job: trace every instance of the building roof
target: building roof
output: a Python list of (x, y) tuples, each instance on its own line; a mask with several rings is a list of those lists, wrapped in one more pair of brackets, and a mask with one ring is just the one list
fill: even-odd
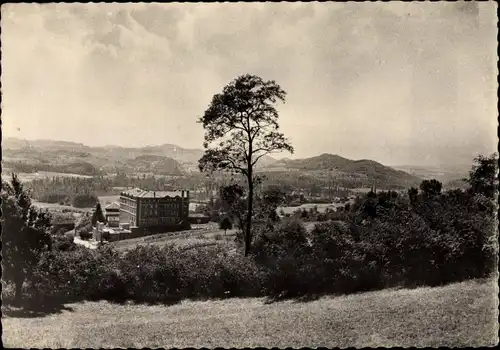
[(114, 210), (120, 209), (120, 205), (116, 202), (113, 202), (111, 203), (106, 206), (105, 205), (105, 210), (109, 210), (112, 209), (110, 210), (116, 209)]
[(129, 196), (144, 198), (158, 198), (182, 196), (182, 191), (155, 191), (143, 190), (138, 188), (134, 188), (123, 192), (122, 193)]

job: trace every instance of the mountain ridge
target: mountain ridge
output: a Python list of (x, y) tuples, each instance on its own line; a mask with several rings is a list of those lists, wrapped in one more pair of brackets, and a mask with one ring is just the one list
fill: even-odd
[(352, 176), (369, 179), (375, 185), (378, 183), (393, 183), (400, 186), (413, 186), (418, 184), (421, 180), (419, 177), (408, 173), (401, 170), (397, 170), (372, 160), (367, 159), (353, 160), (343, 157), (337, 154), (323, 153), (320, 155), (308, 158), (288, 160), (281, 160), (268, 167), (268, 169), (276, 168), (280, 170), (289, 169), (287, 170), (325, 172), (338, 177), (347, 177)]
[[(167, 143), (160, 145), (150, 145), (143, 147), (124, 147), (118, 146), (94, 147), (70, 141), (40, 140), (26, 140), (14, 138), (4, 138), (3, 143), (3, 152), (6, 157), (6, 165), (11, 166), (15, 161), (31, 165), (33, 169), (43, 165), (43, 169), (53, 165), (56, 169), (61, 169), (67, 164), (73, 164), (73, 168), (78, 168), (79, 163), (84, 163), (88, 173), (97, 174), (114, 173), (118, 171), (132, 174), (137, 173), (149, 173), (178, 176), (198, 172), (197, 164), (204, 151), (200, 149), (190, 149)], [(360, 179), (373, 184), (393, 184), (399, 186), (414, 186), (420, 182), (421, 178), (401, 170), (391, 168), (373, 160), (366, 159), (352, 160), (336, 154), (324, 153), (313, 157), (297, 159), (284, 158), (279, 160), (269, 157), (263, 162), (259, 161), (260, 165), (258, 170), (266, 172), (307, 172), (308, 174), (338, 178)], [(89, 164), (93, 165), (96, 169), (90, 169)]]

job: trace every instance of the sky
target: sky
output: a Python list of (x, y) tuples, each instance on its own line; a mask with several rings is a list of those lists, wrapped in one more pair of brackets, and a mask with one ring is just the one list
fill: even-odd
[(373, 159), (385, 164), (437, 165), (470, 159), (478, 153), (493, 153), (497, 148), (497, 49), (496, 3), (414, 2), (396, 2), (330, 3), (62, 4), (2, 4), (2, 127), (4, 137), (74, 141), (92, 146), (115, 145), (133, 147), (168, 143), (187, 148), (202, 148), (204, 131), (197, 120), (203, 115), (213, 96), (238, 75), (249, 73), (277, 82), (287, 93), (286, 104), (278, 104), (280, 128), (296, 148), (293, 157), (285, 153), (277, 157), (303, 158), (329, 152), (353, 159)]

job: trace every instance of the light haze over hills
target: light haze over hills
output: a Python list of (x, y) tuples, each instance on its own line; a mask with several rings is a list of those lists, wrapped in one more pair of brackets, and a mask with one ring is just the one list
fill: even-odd
[[(45, 166), (54, 167), (62, 172), (76, 172), (80, 169), (84, 169), (84, 175), (112, 173), (118, 170), (131, 174), (146, 172), (151, 172), (158, 175), (179, 175), (197, 172), (198, 159), (203, 155), (203, 149), (186, 149), (176, 145), (166, 144), (162, 145), (133, 148), (115, 146), (97, 147), (92, 147), (82, 144), (63, 141), (41, 140), (32, 141), (15, 138), (5, 138), (3, 142), (3, 166), (17, 168), (19, 162), (34, 169), (44, 169)], [(452, 168), (434, 168), (418, 166), (409, 166), (391, 167), (369, 159), (353, 160), (338, 155), (324, 153), (310, 158), (299, 159), (263, 157), (257, 165), (258, 169), (265, 172), (306, 173), (312, 176), (350, 176), (376, 179), (380, 178), (385, 183), (396, 183), (411, 185), (418, 183), (421, 179), (434, 178), (445, 181), (464, 178), (472, 163)]]

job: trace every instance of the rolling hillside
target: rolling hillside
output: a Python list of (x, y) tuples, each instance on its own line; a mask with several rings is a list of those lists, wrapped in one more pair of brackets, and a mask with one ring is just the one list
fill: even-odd
[(419, 184), (421, 180), (418, 176), (412, 175), (400, 170), (396, 170), (390, 167), (381, 164), (372, 160), (352, 160), (336, 155), (326, 153), (315, 157), (291, 160), (292, 159), (284, 159), (276, 162), (265, 169), (271, 171), (287, 171), (318, 172), (339, 178), (352, 177), (364, 179), (371, 183), (379, 185), (391, 184), (405, 187)]
[[(80, 173), (73, 170), (85, 166), (85, 175), (96, 175), (102, 173), (112, 173), (118, 170), (127, 173), (141, 172), (148, 173), (148, 172), (165, 175), (178, 175), (198, 171), (198, 161), (205, 152), (201, 149), (189, 149), (170, 144), (134, 148), (114, 146), (92, 147), (77, 143), (63, 141), (41, 140), (26, 140), (14, 138), (5, 138), (2, 143), (3, 151), (3, 167), (19, 172), (51, 171), (56, 172), (66, 172)], [(276, 162), (274, 158), (267, 156), (258, 161), (262, 167)], [(72, 171), (65, 170), (70, 162)], [(91, 165), (96, 169), (90, 169)]]
[[(115, 146), (97, 147), (90, 147), (82, 144), (63, 141), (37, 140), (33, 141), (7, 138), (3, 140), (3, 165), (6, 170), (18, 172), (31, 172), (44, 171), (90, 175), (97, 175), (109, 173), (122, 172), (129, 174), (148, 173), (176, 176), (185, 175), (198, 171), (197, 167), (198, 159), (204, 154), (202, 149), (189, 149), (170, 144), (137, 148), (128, 148)], [(285, 176), (293, 178), (298, 174), (312, 179), (329, 178), (358, 181), (365, 186), (376, 184), (379, 188), (388, 187), (405, 187), (417, 185), (421, 182), (420, 177), (386, 166), (372, 160), (352, 160), (336, 155), (326, 153), (315, 157), (300, 159), (284, 159), (277, 161), (270, 156), (264, 157), (259, 161), (260, 171), (265, 172), (281, 173)]]

